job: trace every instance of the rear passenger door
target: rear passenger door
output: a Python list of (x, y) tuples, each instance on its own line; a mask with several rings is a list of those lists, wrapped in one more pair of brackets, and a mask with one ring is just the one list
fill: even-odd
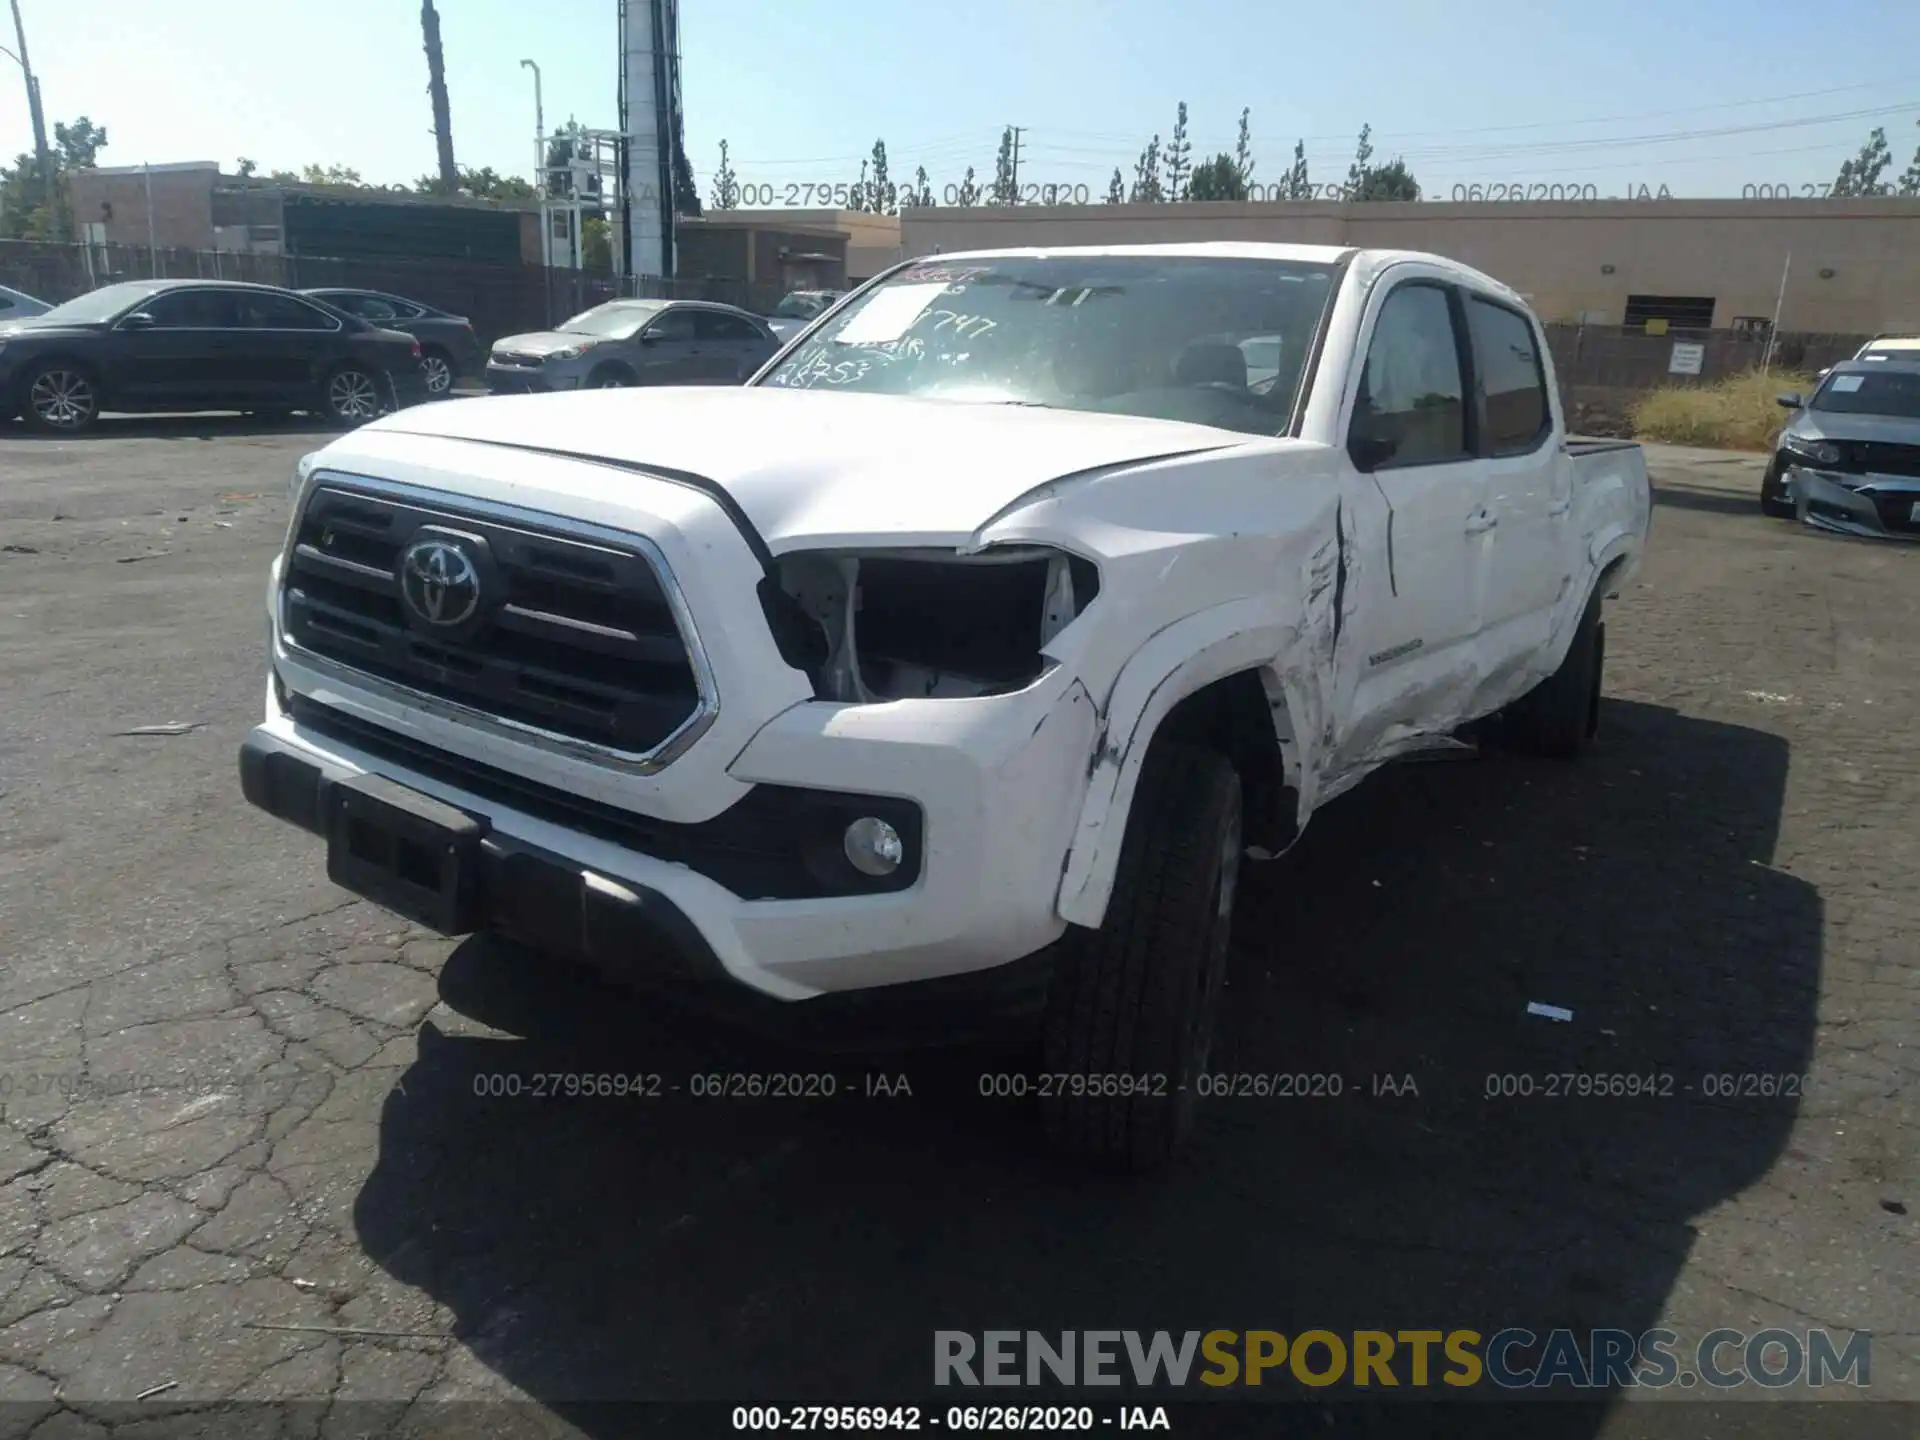
[(695, 312), (696, 335), (703, 351), (701, 362), (707, 378), (719, 383), (738, 384), (753, 372), (772, 352), (774, 345), (752, 320), (722, 311), (704, 310)]
[(1571, 469), (1557, 444), (1543, 356), (1544, 343), (1531, 317), (1507, 303), (1466, 290), (1463, 295), (1471, 336), (1480, 450), (1488, 487), (1487, 503), (1494, 521), (1484, 573), (1483, 622), (1494, 654), (1530, 653), (1544, 637), (1554, 605), (1569, 575), (1570, 556), (1562, 543), (1571, 510)]
[(1447, 283), (1417, 277), (1393, 283), (1376, 309), (1360, 369), (1352, 385), (1354, 400), (1348, 431), (1349, 459), (1378, 489), (1388, 508), (1385, 597), (1357, 617), (1359, 716), (1380, 706), (1394, 712), (1403, 693), (1423, 689), (1425, 676), (1457, 673), (1480, 628), (1479, 598), (1492, 518), (1488, 512), (1484, 468), (1474, 452), (1474, 416), (1468, 404), (1468, 350), (1457, 292)]
[(248, 399), (297, 405), (310, 400), (318, 382), (323, 359), (330, 354), (343, 323), (319, 307), (297, 298), (268, 291), (247, 292), (238, 297), (242, 339), (249, 371), (244, 383)]

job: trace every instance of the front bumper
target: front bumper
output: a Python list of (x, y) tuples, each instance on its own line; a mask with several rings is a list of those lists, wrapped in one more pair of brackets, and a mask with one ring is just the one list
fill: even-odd
[(1870, 538), (1920, 541), (1920, 479), (1882, 476), (1846, 476), (1791, 462), (1785, 472), (1785, 488), (1800, 521), (1816, 528)]
[[(780, 1002), (981, 975), (1044, 950), (1066, 928), (1055, 911), (1062, 857), (1071, 841), (1095, 727), (1092, 706), (1076, 683), (992, 701), (923, 701), (862, 708), (803, 702), (768, 722), (725, 771), (751, 787), (887, 797), (919, 807), (918, 869), (911, 885), (888, 892), (759, 899), (733, 874), (700, 858), (665, 854), (644, 835), (581, 817), (590, 799), (576, 791), (486, 782), (520, 757), (502, 752), (496, 768), (420, 743), (418, 729), (397, 713), (371, 726), (364, 705), (352, 725), (319, 727), (314, 718), (344, 696), (269, 693), (266, 718), (242, 747), (242, 781), (248, 800), (282, 819), (318, 834), (327, 787), (372, 774), (480, 820), (485, 830), (473, 924), (575, 954), (629, 981), (741, 989)], [(666, 772), (697, 764), (708, 747), (699, 743)]]

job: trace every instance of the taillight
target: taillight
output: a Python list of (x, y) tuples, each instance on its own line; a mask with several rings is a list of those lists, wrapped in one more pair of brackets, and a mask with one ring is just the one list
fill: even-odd
[(411, 350), (413, 358), (418, 359), (422, 357), (422, 348), (418, 340), (416, 339), (412, 341)]

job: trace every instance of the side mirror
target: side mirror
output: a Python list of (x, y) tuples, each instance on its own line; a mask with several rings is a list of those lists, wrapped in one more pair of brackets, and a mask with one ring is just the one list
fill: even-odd
[(1372, 473), (1390, 460), (1397, 450), (1397, 441), (1378, 435), (1356, 434), (1350, 438), (1348, 446), (1349, 454), (1356, 468), (1363, 473)]
[(660, 343), (661, 338), (659, 334), (649, 331), (644, 331), (637, 337), (639, 345), (650, 346)]
[(1780, 407), (1791, 410), (1797, 410), (1801, 408), (1803, 403), (1802, 396), (1797, 393), (1783, 393), (1776, 396), (1776, 402)]
[(155, 319), (150, 313), (142, 311), (126, 315), (120, 322), (118, 328), (129, 331), (150, 329), (155, 326)]

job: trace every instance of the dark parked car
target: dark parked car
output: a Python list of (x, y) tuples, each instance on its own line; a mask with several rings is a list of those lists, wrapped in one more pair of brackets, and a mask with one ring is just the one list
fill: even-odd
[(450, 392), (457, 378), (481, 374), (485, 355), (468, 319), (418, 302), (382, 292), (342, 288), (314, 288), (299, 292), (381, 327), (412, 335), (421, 342), (423, 371), (429, 398), (441, 398)]
[(0, 415), (21, 415), (36, 429), (73, 434), (89, 428), (103, 410), (153, 412), (236, 410), (272, 415), (302, 410), (346, 426), (425, 399), (420, 342), (273, 287), (226, 282), (152, 280), (110, 284), (8, 328), (0, 337)]
[(675, 302), (637, 299), (611, 301), (578, 314), (553, 330), (505, 337), (494, 344), (486, 371), (489, 389), (496, 393), (679, 384), (736, 384), (745, 380), (778, 350), (780, 343), (762, 320), (735, 307), (709, 302)]

